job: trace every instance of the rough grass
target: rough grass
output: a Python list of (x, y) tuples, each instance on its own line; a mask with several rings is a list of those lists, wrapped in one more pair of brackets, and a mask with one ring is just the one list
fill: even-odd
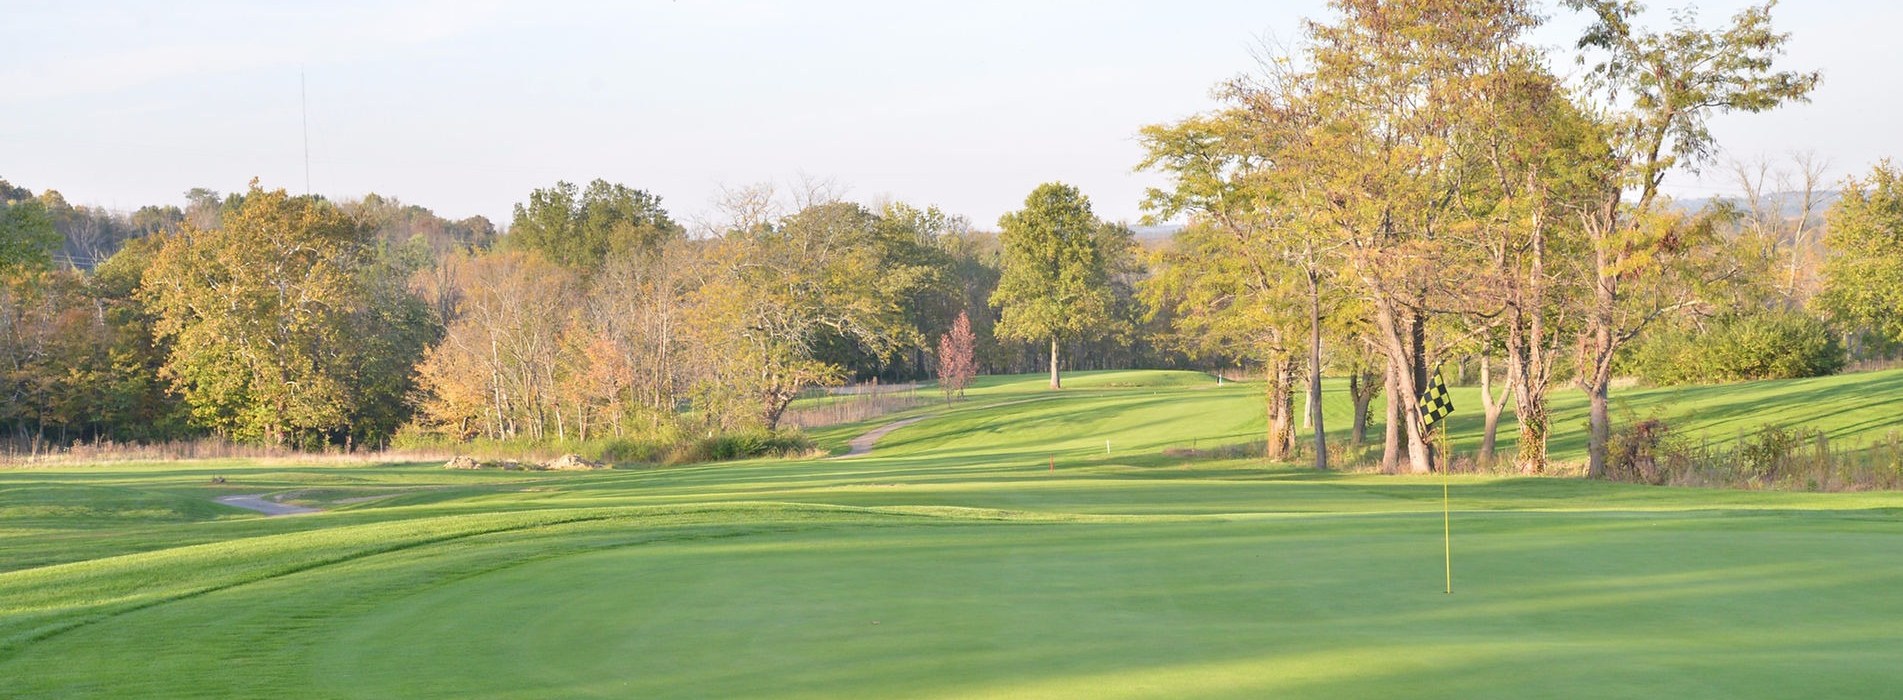
[[(1613, 419), (1620, 423), (1655, 417), (1667, 423), (1675, 435), (1695, 440), (1734, 441), (1751, 436), (1765, 426), (1802, 426), (1820, 429), (1838, 449), (1853, 449), (1876, 444), (1903, 430), (1903, 369), (1813, 378), (1680, 387), (1619, 389), (1612, 392)], [(1560, 388), (1551, 393), (1551, 437), (1548, 457), (1558, 463), (1582, 463), (1586, 458), (1588, 405), (1584, 394), (1571, 388)], [(1458, 409), (1448, 421), (1449, 434), (1457, 454), (1471, 455), (1481, 441), (1483, 422), (1479, 389), (1474, 387), (1452, 387), (1449, 394)], [(1352, 407), (1345, 379), (1324, 381), (1323, 398), (1324, 420), (1331, 442), (1346, 443), (1352, 431)], [(1497, 450), (1504, 457), (1510, 457), (1518, 447), (1514, 413), (1510, 400), (1501, 418)], [(1384, 397), (1374, 400), (1368, 440), (1377, 444), (1382, 438)], [(1219, 393), (1260, 391), (1260, 383), (1246, 383), (1223, 389)], [(1247, 408), (1260, 414), (1260, 401)], [(1313, 433), (1304, 428), (1297, 433), (1305, 438)], [(1298, 412), (1303, 395), (1296, 393)]]
[[(1254, 439), (1261, 409), (1254, 385), (1220, 386), (1191, 373), (1091, 373), (1069, 377), (1061, 395), (1042, 392), (1043, 377), (987, 378), (965, 401), (814, 432), (832, 450), (869, 426), (910, 415), (937, 415), (889, 435), (869, 457), (551, 474), (447, 471), (433, 464), (355, 465), (256, 463), (124, 464), (0, 471), (0, 696), (13, 697), (253, 697), (287, 692), (313, 697), (1501, 697), (1884, 697), (1902, 682), (1903, 496), (1656, 488), (1549, 478), (1453, 477), (1456, 594), (1441, 593), (1441, 479), (1330, 473), (1164, 455), (1181, 444), (1222, 445)], [(1685, 429), (1716, 432), (1798, 415), (1845, 436), (1884, 431), (1900, 419), (1899, 372), (1672, 392), (1626, 392), (1633, 405), (1675, 412)], [(333, 509), (317, 515), (265, 519), (209, 502), (228, 493), (278, 493)], [(1565, 448), (1575, 396), (1561, 395), (1556, 431)]]

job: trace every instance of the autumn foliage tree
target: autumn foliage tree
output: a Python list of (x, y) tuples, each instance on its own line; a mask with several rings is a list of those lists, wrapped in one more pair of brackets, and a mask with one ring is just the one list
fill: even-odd
[(1227, 357), (1250, 361), (1263, 367), (1265, 457), (1272, 460), (1287, 459), (1294, 447), (1295, 419), (1292, 394), (1300, 359), (1301, 335), (1305, 322), (1295, 304), (1300, 298), (1297, 271), (1280, 264), (1273, 251), (1257, 244), (1256, 232), (1207, 221), (1194, 224), (1178, 234), (1169, 249), (1156, 255), (1154, 274), (1144, 285), (1145, 300), (1154, 314), (1169, 314), (1175, 332), (1172, 341), (1194, 357)]
[(1821, 78), (1819, 73), (1777, 70), (1789, 36), (1772, 28), (1770, 13), (1775, 0), (1745, 8), (1719, 29), (1699, 27), (1693, 14), (1678, 14), (1666, 31), (1650, 31), (1636, 22), (1642, 8), (1630, 0), (1566, 0), (1566, 5), (1585, 12), (1594, 20), (1579, 44), (1599, 56), (1590, 77), (1610, 146), (1604, 158), (1611, 176), (1594, 201), (1577, 215), (1591, 243), (1591, 287), (1578, 346), (1578, 383), (1589, 399), (1588, 475), (1605, 476), (1610, 430), (1609, 394), (1616, 357), (1623, 346), (1668, 311), (1695, 303), (1699, 256), (1710, 252), (1709, 221), (1694, 220), (1668, 208), (1661, 187), (1671, 173), (1696, 167), (1717, 155), (1717, 143), (1707, 124), (1713, 116), (1733, 112), (1755, 113), (1806, 100)]
[[(1316, 467), (1328, 468), (1322, 373), (1347, 373), (1355, 444), (1363, 439), (1373, 396), (1388, 394), (1384, 466), (1419, 472), (1451, 467), (1443, 426), (1422, 420), (1418, 398), (1440, 365), (1481, 368), (1483, 401), (1460, 409), (1483, 427), (1479, 462), (1489, 463), (1509, 399), (1519, 431), (1514, 461), (1527, 474), (1546, 469), (1552, 387), (1576, 380), (1589, 406), (1589, 474), (1606, 474), (1612, 376), (1656, 359), (1695, 364), (1640, 335), (1689, 344), (1738, 335), (1747, 372), (1671, 374), (1686, 381), (1762, 374), (1757, 349), (1786, 350), (1801, 335), (1819, 355), (1841, 355), (1822, 323), (1795, 310), (1808, 303), (1852, 343), (1886, 353), (1903, 341), (1897, 247), (1899, 174), (1888, 164), (1848, 186), (1821, 251), (1810, 223), (1819, 168), (1807, 162), (1800, 215), (1791, 222), (1759, 174), (1743, 173), (1749, 214), (1731, 221), (1724, 203), (1696, 213), (1665, 196), (1667, 179), (1716, 157), (1711, 118), (1806, 100), (1819, 75), (1782, 69), (1787, 36), (1774, 30), (1764, 0), (1709, 28), (1688, 10), (1652, 29), (1634, 0), (1557, 0), (1556, 6), (1583, 14), (1582, 70), (1562, 73), (1533, 37), (1544, 16), (1533, 0), (1330, 0), (1328, 17), (1303, 22), (1298, 45), (1265, 51), (1259, 72), (1221, 85), (1218, 110), (1142, 129), (1143, 167), (1168, 178), (1142, 204), (1153, 215), (1186, 225), (1141, 255), (1130, 228), (1101, 221), (1076, 187), (1044, 183), (987, 233), (933, 207), (845, 202), (823, 181), (783, 202), (770, 185), (730, 190), (718, 207), (732, 219), (688, 234), (649, 192), (600, 180), (533, 190), (501, 232), (480, 216), (454, 221), (380, 194), (335, 204), (256, 187), (229, 196), (198, 187), (178, 206), (148, 206), (128, 215), (0, 182), (0, 428), (20, 439), (154, 438), (188, 432), (301, 448), (379, 440), (402, 422), (428, 439), (550, 443), (624, 436), (657, 442), (773, 427), (811, 389), (867, 378), (920, 379), (936, 369), (949, 401), (980, 371), (1048, 371), (1052, 390), (1068, 367), (1180, 366), (1192, 359), (1263, 367), (1266, 457), (1290, 459), (1298, 429), (1310, 427)], [(1298, 426), (1297, 381), (1308, 386), (1307, 425)], [(1815, 296), (1811, 260), (1827, 261)]]
[(737, 416), (748, 413), (754, 424), (776, 429), (787, 408), (806, 388), (839, 383), (847, 377), (844, 367), (821, 356), (820, 349), (830, 343), (850, 343), (870, 357), (888, 357), (901, 348), (920, 341), (917, 330), (905, 323), (905, 301), (918, 286), (931, 283), (932, 269), (899, 253), (906, 248), (903, 233), (881, 225), (880, 217), (859, 204), (823, 200), (786, 215), (743, 229), (738, 221), (714, 246), (702, 285), (692, 293), (685, 332), (697, 353), (696, 401), (728, 419), (721, 427), (740, 427)]
[(940, 336), (937, 371), (940, 389), (944, 392), (948, 401), (955, 395), (962, 398), (965, 390), (976, 376), (975, 339), (968, 314), (961, 311), (949, 331)]
[[(137, 238), (90, 274), (74, 269), (48, 269), (42, 257), (38, 263), (0, 271), (0, 430), (18, 437), (50, 441), (83, 440), (159, 440), (190, 434), (180, 402), (159, 375), (167, 349), (152, 337), (153, 319), (137, 293), (157, 240)], [(42, 252), (57, 246), (55, 238), (36, 244)], [(0, 181), (0, 196), (16, 192)]]
[(143, 276), (141, 296), (156, 317), (155, 335), (171, 348), (163, 373), (191, 407), (193, 422), (231, 438), (284, 446), (310, 446), (386, 436), (397, 426), (365, 421), (370, 404), (398, 401), (408, 392), (407, 378), (426, 340), (420, 332), (398, 340), (389, 334), (420, 318), (421, 302), (408, 294), (379, 294), (390, 289), (377, 275), (398, 273), (375, 265), (370, 233), (325, 201), (260, 188), (255, 182), (237, 204), (223, 213), (222, 225), (205, 230), (186, 222), (177, 233), (166, 235)]
[(429, 351), (417, 369), (422, 396), (419, 420), (460, 440), (478, 436), (499, 440), (519, 438), (535, 441), (564, 436), (570, 431), (575, 413), (559, 393), (564, 373), (565, 332), (569, 330), (575, 298), (573, 275), (534, 252), (507, 251), (478, 256), (458, 256), (447, 261), (453, 293), (444, 338)]
[[(1727, 267), (1711, 218), (1672, 212), (1657, 192), (1668, 171), (1698, 164), (1716, 151), (1705, 123), (1714, 113), (1763, 111), (1807, 95), (1817, 76), (1775, 68), (1787, 37), (1770, 29), (1769, 3), (1748, 8), (1717, 31), (1697, 27), (1691, 13), (1675, 15), (1673, 27), (1654, 33), (1636, 25), (1639, 5), (1621, 0), (1567, 0), (1595, 21), (1579, 44), (1600, 61), (1577, 88), (1548, 73), (1546, 53), (1526, 39), (1542, 18), (1526, 0), (1333, 0), (1333, 19), (1306, 22), (1299, 51), (1266, 55), (1261, 75), (1224, 86), (1225, 110), (1145, 130), (1146, 166), (1172, 175), (1173, 187), (1151, 192), (1149, 205), (1164, 214), (1191, 213), (1193, 226), (1179, 241), (1184, 292), (1219, 283), (1207, 307), (1235, 318), (1251, 275), (1263, 289), (1306, 276), (1306, 288), (1259, 295), (1271, 303), (1307, 293), (1311, 387), (1318, 381), (1324, 281), (1355, 297), (1336, 307), (1360, 320), (1330, 322), (1370, 342), (1388, 364), (1390, 466), (1404, 445), (1407, 469), (1418, 473), (1447, 466), (1432, 429), (1420, 418), (1418, 397), (1439, 364), (1460, 354), (1503, 346), (1508, 387), (1521, 416), (1520, 467), (1532, 473), (1544, 468), (1548, 422), (1545, 399), (1561, 349), (1576, 337), (1581, 381), (1592, 401), (1592, 474), (1600, 475), (1608, 422), (1605, 395), (1617, 350), (1657, 316), (1693, 304)], [(1281, 313), (1263, 314), (1231, 337), (1286, 338), (1292, 330)], [(1201, 228), (1222, 231), (1245, 241), (1215, 261)], [(1488, 391), (1483, 413), (1491, 436), (1506, 396)], [(1201, 322), (1194, 304), (1174, 310), (1179, 330)], [(1249, 260), (1252, 267), (1220, 287), (1231, 259)]]
[(1178, 343), (1195, 354), (1249, 358), (1263, 364), (1267, 422), (1266, 457), (1284, 459), (1293, 449), (1295, 418), (1291, 400), (1294, 377), (1306, 349), (1308, 410), (1316, 469), (1327, 469), (1326, 433), (1320, 402), (1325, 317), (1340, 301), (1331, 284), (1330, 259), (1335, 244), (1332, 228), (1316, 223), (1315, 204), (1303, 197), (1299, 179), (1305, 175), (1285, 154), (1308, 126), (1308, 111), (1300, 107), (1307, 81), (1271, 66), (1260, 80), (1238, 80), (1223, 89), (1228, 109), (1142, 130), (1148, 154), (1140, 166), (1172, 175), (1172, 187), (1149, 190), (1144, 206), (1165, 217), (1190, 214), (1193, 223), (1174, 238), (1172, 249), (1162, 253), (1147, 290), (1152, 311), (1171, 313), (1182, 340), (1204, 334), (1211, 343)]
[(601, 414), (617, 435), (625, 433), (627, 420), (638, 420), (649, 432), (668, 429), (684, 386), (691, 380), (686, 332), (692, 297), (713, 269), (707, 257), (711, 246), (684, 239), (673, 239), (654, 249), (610, 259), (594, 277), (583, 306), (584, 325), (595, 340), (589, 351), (591, 376), (615, 383), (615, 387), (597, 385), (588, 390), (611, 401)]

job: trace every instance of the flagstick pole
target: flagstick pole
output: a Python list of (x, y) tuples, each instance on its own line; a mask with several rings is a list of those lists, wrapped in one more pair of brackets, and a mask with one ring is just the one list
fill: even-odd
[(1443, 507), (1444, 539), (1445, 594), (1452, 594), (1451, 555), (1451, 524), (1450, 505), (1448, 487), (1448, 475), (1443, 466)]
[[(1437, 434), (1432, 426), (1454, 410), (1451, 401), (1447, 401), (1444, 381), (1438, 363), (1434, 370), (1432, 383), (1421, 392), (1419, 404), (1422, 421), (1423, 441), (1432, 446), (1434, 442), (1438, 442), (1440, 460), (1439, 469), (1442, 476), (1443, 496), (1443, 544), (1445, 584), (1444, 593), (1452, 595), (1451, 540), (1451, 510), (1449, 488), (1450, 479), (1449, 472), (1452, 466), (1451, 441), (1444, 426)], [(1437, 405), (1430, 411), (1426, 402), (1431, 396)], [(1430, 435), (1438, 440), (1429, 439)]]

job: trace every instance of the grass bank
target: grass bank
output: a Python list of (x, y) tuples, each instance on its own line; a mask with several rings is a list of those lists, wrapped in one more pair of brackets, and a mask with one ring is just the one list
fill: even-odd
[[(1452, 476), (1456, 594), (1441, 592), (1441, 479), (1314, 472), (1245, 460), (1180, 460), (1166, 449), (1250, 441), (1260, 426), (1259, 390), (1184, 372), (1079, 374), (1054, 396), (1034, 377), (986, 379), (962, 404), (923, 406), (866, 423), (813, 430), (814, 439), (833, 452), (869, 427), (916, 414), (932, 417), (888, 434), (872, 454), (848, 459), (767, 460), (578, 473), (461, 472), (426, 463), (159, 462), (0, 470), (0, 674), (8, 697), (252, 697), (291, 689), (310, 697), (1265, 697), (1882, 697), (1903, 682), (1903, 598), (1903, 494), (1775, 492), (1653, 487), (1553, 478)], [(1628, 391), (1624, 400), (1673, 412), (1687, 429), (1723, 432), (1754, 417), (1811, 415), (1821, 428), (1849, 436), (1886, 429), (1903, 413), (1874, 393), (1903, 375), (1884, 373), (1696, 393)], [(269, 519), (210, 502), (230, 493), (276, 493), (327, 512)]]

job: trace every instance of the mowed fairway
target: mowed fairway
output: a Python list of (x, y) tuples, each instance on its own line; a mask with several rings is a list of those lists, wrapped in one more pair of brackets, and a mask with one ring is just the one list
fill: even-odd
[[(1127, 372), (1075, 376), (1054, 396), (1034, 378), (994, 379), (955, 407), (934, 406), (818, 435), (839, 452), (853, 435), (901, 417), (931, 416), (888, 435), (871, 455), (840, 460), (766, 461), (593, 473), (456, 472), (433, 465), (159, 464), (0, 470), (0, 697), (1041, 697), (1074, 698), (1277, 697), (1892, 697), (1903, 684), (1903, 500), (1895, 493), (1813, 494), (1651, 488), (1551, 478), (1453, 477), (1455, 594), (1442, 593), (1441, 478), (1325, 474), (1239, 461), (1185, 461), (1162, 450), (1248, 441), (1260, 425), (1259, 389), (1187, 373)], [(1735, 387), (1757, 405), (1781, 391), (1808, 392), (1827, 427), (1871, 431), (1898, 419), (1903, 403), (1857, 389), (1898, 383), (1900, 373)], [(219, 495), (283, 492), (328, 512), (270, 519), (211, 503)], [(1720, 391), (1680, 410), (1710, 417), (1729, 407)]]

